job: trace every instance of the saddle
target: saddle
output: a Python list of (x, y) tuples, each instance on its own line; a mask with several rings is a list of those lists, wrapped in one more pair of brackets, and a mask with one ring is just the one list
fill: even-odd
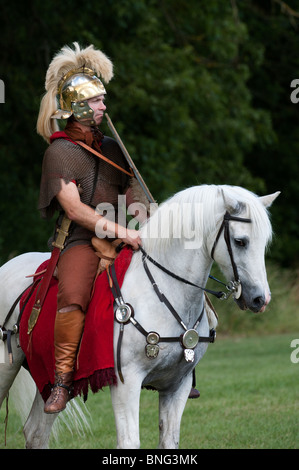
[(103, 271), (107, 270), (110, 265), (112, 265), (117, 256), (125, 245), (125, 243), (120, 241), (122, 239), (117, 239), (111, 242), (106, 239), (101, 239), (97, 237), (93, 237), (91, 241), (93, 247), (97, 256), (98, 256), (99, 260), (97, 275), (101, 274)]

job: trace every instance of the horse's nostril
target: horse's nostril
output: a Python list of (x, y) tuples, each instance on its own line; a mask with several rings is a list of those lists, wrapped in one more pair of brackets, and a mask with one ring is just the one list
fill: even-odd
[(264, 306), (265, 302), (265, 297), (263, 296), (259, 296), (254, 299), (254, 304), (257, 308), (258, 307), (262, 308)]

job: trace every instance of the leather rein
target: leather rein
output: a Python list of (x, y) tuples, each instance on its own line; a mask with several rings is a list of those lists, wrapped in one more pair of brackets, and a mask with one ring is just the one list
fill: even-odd
[(178, 337), (161, 337), (157, 332), (145, 330), (134, 317), (134, 311), (132, 306), (124, 302), (116, 276), (115, 268), (113, 264), (109, 267), (108, 276), (110, 285), (115, 301), (115, 319), (120, 325), (120, 330), (117, 347), (117, 366), (120, 379), (124, 384), (124, 380), (121, 368), (121, 347), (124, 329), (124, 325), (130, 322), (145, 336), (147, 343), (145, 347), (145, 353), (148, 358), (153, 359), (157, 357), (159, 352), (159, 342), (180, 342), (184, 350), (184, 355), (187, 362), (194, 362), (194, 349), (199, 342), (214, 342), (216, 335), (215, 329), (211, 329), (209, 336), (205, 337), (199, 336), (196, 330), (204, 314), (204, 306), (192, 329), (188, 329), (175, 309), (164, 294), (160, 290), (155, 280), (150, 271), (146, 259), (168, 275), (186, 284), (193, 286), (211, 294), (220, 299), (226, 299), (232, 294), (237, 295), (241, 288), (241, 285), (236, 264), (234, 260), (230, 239), (229, 226), (229, 221), (235, 221), (251, 223), (251, 219), (247, 218), (242, 218), (233, 216), (226, 212), (212, 248), (211, 254), (211, 258), (214, 259), (214, 252), (222, 232), (224, 232), (224, 238), (226, 243), (232, 266), (234, 275), (234, 280), (227, 285), (210, 275), (212, 279), (225, 285), (229, 293), (214, 291), (199, 286), (177, 275), (166, 268), (149, 256), (141, 246), (139, 248), (142, 254), (142, 260), (145, 271), (159, 300), (166, 305), (168, 309), (186, 332)]

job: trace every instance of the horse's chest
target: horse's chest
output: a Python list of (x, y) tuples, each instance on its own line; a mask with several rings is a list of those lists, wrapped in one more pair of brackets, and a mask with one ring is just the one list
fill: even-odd
[(194, 352), (194, 362), (187, 362), (184, 353), (182, 346), (179, 344), (173, 344), (165, 346), (161, 344), (159, 348), (160, 349), (157, 357), (150, 359), (146, 357), (143, 358), (142, 362), (148, 372), (143, 381), (143, 386), (151, 385), (157, 389), (162, 389), (170, 385), (174, 385), (181, 381), (182, 377), (189, 374), (206, 351), (206, 345), (203, 351), (200, 345)]

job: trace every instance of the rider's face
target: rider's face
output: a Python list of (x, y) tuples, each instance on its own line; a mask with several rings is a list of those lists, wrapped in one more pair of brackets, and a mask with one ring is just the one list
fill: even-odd
[(93, 108), (94, 114), (93, 118), (94, 120), (96, 125), (99, 125), (102, 121), (104, 113), (105, 109), (106, 111), (106, 106), (104, 102), (105, 100), (105, 95), (99, 95), (97, 96), (89, 99), (88, 101), (88, 105), (89, 105), (92, 110)]

